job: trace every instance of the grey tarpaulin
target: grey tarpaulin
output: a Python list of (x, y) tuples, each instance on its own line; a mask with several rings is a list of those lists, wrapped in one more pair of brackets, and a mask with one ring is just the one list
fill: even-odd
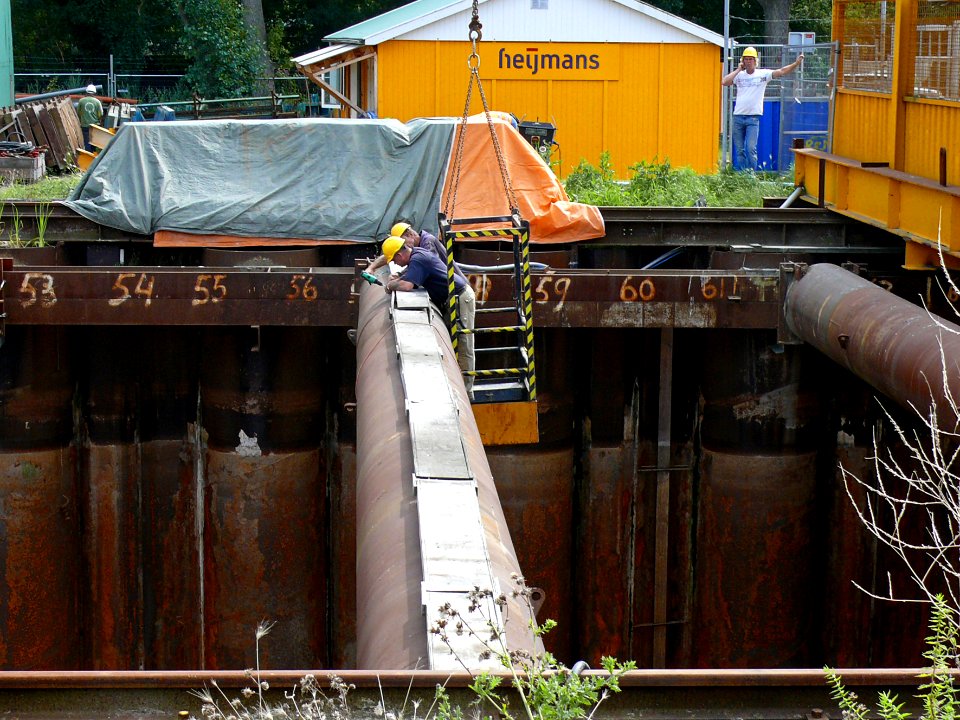
[(417, 119), (405, 124), (395, 120), (215, 120), (125, 124), (87, 172), (65, 204), (92, 221), (125, 231), (148, 234), (161, 230), (256, 237), (365, 240), (381, 240), (398, 218), (408, 219), (414, 226), (435, 230), (440, 199), (456, 118)]

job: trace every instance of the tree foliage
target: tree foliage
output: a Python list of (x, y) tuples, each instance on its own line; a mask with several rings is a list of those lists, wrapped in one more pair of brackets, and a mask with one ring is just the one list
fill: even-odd
[[(108, 0), (11, 0), (15, 67), (20, 72), (59, 69), (104, 73), (110, 54), (123, 72), (189, 74), (188, 83), (203, 94), (228, 94), (249, 86), (251, 73), (265, 72), (264, 40), (270, 61), (280, 69), (290, 69), (290, 58), (322, 47), (323, 37), (404, 4), (410, 0), (179, 0), (156, 0), (119, 3)], [(767, 4), (780, 3), (785, 9), (790, 0), (730, 0), (732, 36), (759, 43), (767, 34)], [(653, 5), (720, 33), (723, 26), (723, 0), (650, 0)], [(822, 35), (829, 32), (830, 0), (792, 0), (791, 17), (790, 30), (815, 30)], [(243, 21), (244, 7), (255, 27), (249, 28)]]
[(178, 10), (183, 21), (183, 32), (179, 47), (183, 54), (191, 63), (182, 81), (189, 88), (203, 97), (252, 95), (259, 91), (258, 78), (262, 78), (266, 70), (262, 62), (262, 45), (244, 22), (242, 5), (233, 0), (177, 0)]

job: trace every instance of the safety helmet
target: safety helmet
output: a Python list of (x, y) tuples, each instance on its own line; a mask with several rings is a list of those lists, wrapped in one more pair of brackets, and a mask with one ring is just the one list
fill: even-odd
[(744, 58), (751, 57), (758, 60), (758, 55), (757, 51), (754, 47), (750, 46), (750, 47), (745, 48), (743, 52), (741, 57)]
[(402, 237), (404, 233), (407, 230), (411, 228), (411, 224), (404, 222), (397, 222), (391, 229), (390, 234), (391, 236)]
[(90, 84), (85, 88), (86, 93), (90, 94), (94, 94), (96, 93), (96, 89), (95, 85), (91, 84)]
[(388, 262), (393, 260), (395, 255), (404, 245), (404, 240), (398, 236), (390, 235), (382, 244), (382, 253)]

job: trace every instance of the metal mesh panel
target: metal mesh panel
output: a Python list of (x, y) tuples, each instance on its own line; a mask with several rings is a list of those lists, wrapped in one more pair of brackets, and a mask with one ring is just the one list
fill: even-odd
[[(779, 146), (778, 169), (785, 170), (793, 164), (793, 156), (791, 149), (796, 141), (803, 140), (803, 147), (814, 148), (828, 152), (832, 150), (831, 128), (835, 46), (832, 42), (803, 46), (804, 63), (798, 70), (781, 78), (779, 133)], [(798, 48), (786, 47), (785, 51), (784, 64), (794, 60)]]
[[(835, 72), (836, 47), (833, 42), (801, 45), (754, 45), (759, 54), (759, 65), (765, 68), (776, 69), (792, 63), (801, 51), (805, 57), (804, 63), (796, 71), (769, 82), (765, 96), (764, 118), (761, 122), (761, 136), (758, 145), (758, 163), (762, 169), (785, 171), (793, 165), (792, 145), (795, 141), (802, 140), (805, 147), (831, 151), (833, 83)], [(729, 95), (725, 111), (725, 127), (731, 127), (735, 92)], [(742, 48), (738, 48), (730, 54), (730, 68), (735, 67), (740, 59)], [(724, 133), (725, 151), (733, 159), (732, 137)]]
[(843, 20), (842, 75), (842, 86), (849, 89), (888, 93), (892, 91), (895, 2), (891, 0), (881, 0), (877, 2), (844, 2), (840, 8)]
[(960, 100), (960, 0), (919, 0), (918, 5), (918, 15), (911, 47), (915, 48), (914, 96), (939, 99)]

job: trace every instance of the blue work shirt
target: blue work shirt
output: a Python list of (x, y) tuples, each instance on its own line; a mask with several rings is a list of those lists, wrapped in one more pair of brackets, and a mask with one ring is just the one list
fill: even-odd
[[(421, 231), (420, 236), (419, 247), (425, 249), (430, 250), (436, 254), (440, 259), (442, 264), (446, 262), (446, 249), (437, 237), (426, 231)], [(453, 262), (455, 274), (465, 280), (465, 276), (458, 264)]]
[[(448, 297), (447, 267), (434, 252), (415, 246), (411, 251), (410, 258), (402, 279), (412, 283), (418, 287), (426, 289), (432, 302), (440, 308), (445, 310)], [(465, 280), (455, 273), (454, 278), (456, 294), (460, 294), (466, 286)]]

